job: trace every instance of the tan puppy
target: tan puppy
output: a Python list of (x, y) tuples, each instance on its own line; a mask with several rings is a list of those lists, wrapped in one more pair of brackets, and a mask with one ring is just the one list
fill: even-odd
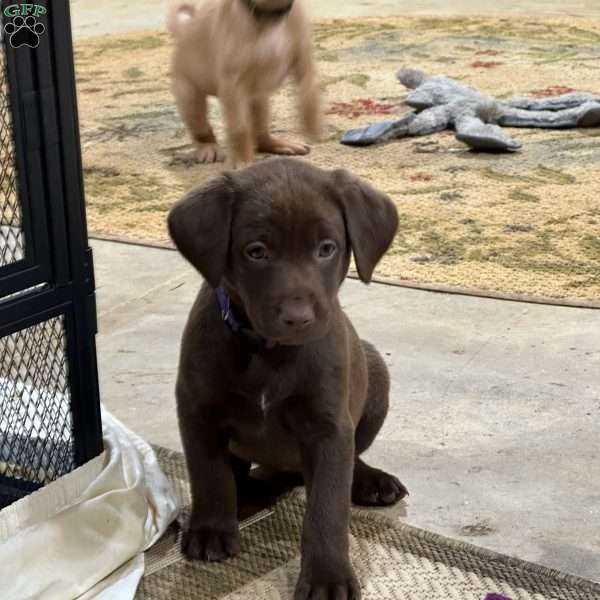
[(255, 151), (288, 155), (300, 155), (309, 153), (309, 146), (274, 137), (270, 132), (270, 97), (291, 74), (298, 86), (299, 106), (303, 128), (311, 138), (317, 139), (320, 128), (320, 97), (318, 77), (313, 55), (311, 25), (299, 0), (203, 0), (199, 4), (181, 3), (171, 8), (168, 18), (168, 27), (175, 37), (175, 49), (172, 68), (173, 90), (179, 111), (194, 140), (200, 162), (216, 162), (224, 159), (207, 118), (207, 96), (217, 96), (221, 102), (227, 131), (227, 163), (232, 169), (253, 160)]

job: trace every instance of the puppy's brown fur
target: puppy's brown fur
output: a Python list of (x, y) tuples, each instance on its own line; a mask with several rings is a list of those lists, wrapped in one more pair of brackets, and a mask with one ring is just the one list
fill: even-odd
[[(236, 476), (246, 476), (251, 461), (276, 469), (302, 472), (308, 497), (302, 540), (302, 568), (295, 598), (359, 598), (360, 592), (348, 557), (348, 529), (351, 499), (360, 504), (393, 504), (407, 493), (398, 479), (366, 464), (358, 457), (371, 445), (388, 412), (389, 377), (385, 363), (373, 346), (360, 340), (338, 301), (338, 291), (347, 273), (352, 251), (362, 280), (369, 283), (374, 268), (390, 244), (397, 229), (397, 213), (389, 198), (344, 170), (325, 171), (296, 159), (273, 159), (221, 177), (193, 191), (170, 211), (168, 222), (171, 235), (180, 251), (206, 279), (194, 304), (183, 336), (176, 392), (180, 428), (190, 474), (193, 499), (192, 517), (184, 539), (184, 550), (188, 557), (217, 561), (240, 551), (236, 512)], [(223, 323), (213, 288), (222, 285), (230, 295), (237, 320), (248, 322), (256, 333), (279, 344), (273, 348), (257, 347)]]
[[(279, 89), (286, 78), (291, 75), (297, 83), (300, 114), (304, 130), (313, 140), (319, 136), (321, 119), (319, 82), (313, 56), (311, 27), (300, 0), (203, 0), (197, 5), (186, 3), (173, 6), (168, 17), (168, 26), (176, 38), (172, 66), (173, 90), (179, 111), (195, 143), (200, 162), (214, 162), (224, 158), (207, 118), (207, 96), (217, 96), (221, 103), (226, 126), (228, 167), (236, 167), (252, 161), (256, 150), (269, 153), (290, 155), (307, 154), (308, 146), (273, 137), (270, 132), (271, 121), (269, 104), (270, 96)], [(285, 15), (269, 17), (269, 12), (289, 9)]]

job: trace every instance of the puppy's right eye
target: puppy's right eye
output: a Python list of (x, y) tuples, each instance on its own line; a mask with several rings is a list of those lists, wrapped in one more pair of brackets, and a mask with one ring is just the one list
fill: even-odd
[(246, 256), (252, 260), (257, 261), (266, 260), (268, 257), (267, 249), (266, 245), (260, 242), (255, 242), (248, 245), (245, 250)]

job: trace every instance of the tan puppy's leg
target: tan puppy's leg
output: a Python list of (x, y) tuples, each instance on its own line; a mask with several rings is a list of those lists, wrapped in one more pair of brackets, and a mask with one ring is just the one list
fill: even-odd
[(197, 151), (197, 156), (200, 163), (211, 163), (224, 161), (224, 154), (219, 147), (207, 117), (207, 97), (186, 81), (176, 80), (174, 84), (173, 89), (179, 111), (194, 141)]
[(308, 47), (304, 47), (298, 54), (294, 70), (294, 78), (298, 87), (298, 102), (301, 122), (304, 132), (314, 141), (318, 141), (321, 135), (322, 123), (321, 94), (318, 73), (312, 53), (312, 49)]
[(232, 85), (225, 85), (219, 91), (219, 97), (222, 105), (228, 140), (226, 166), (231, 169), (241, 168), (253, 161), (255, 153), (253, 138), (251, 115), (247, 91)]
[(305, 155), (309, 153), (310, 149), (308, 145), (289, 141), (273, 136), (270, 132), (271, 122), (270, 113), (269, 98), (266, 96), (254, 99), (251, 103), (251, 107), (254, 131), (256, 139), (257, 151), (275, 154), (288, 155)]

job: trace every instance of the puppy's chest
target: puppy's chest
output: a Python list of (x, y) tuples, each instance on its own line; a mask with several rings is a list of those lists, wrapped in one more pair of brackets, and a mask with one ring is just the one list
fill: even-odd
[(248, 56), (250, 69), (249, 70), (254, 76), (254, 87), (256, 92), (263, 92), (272, 91), (279, 87), (288, 74), (292, 64), (292, 45), (286, 23), (282, 22), (266, 29), (253, 43)]
[(274, 461), (269, 456), (273, 445), (279, 448), (285, 448), (289, 442), (290, 432), (286, 424), (285, 409), (286, 394), (276, 387), (268, 386), (256, 389), (241, 388), (232, 399), (233, 403), (230, 413), (229, 425), (234, 452), (240, 457), (266, 464)]
[(255, 418), (264, 419), (270, 413), (272, 417), (273, 409), (280, 408), (284, 404), (286, 399), (292, 394), (289, 385), (277, 378), (262, 381), (258, 380), (249, 380), (240, 382), (234, 389), (234, 394), (238, 399), (238, 403), (244, 405), (247, 413), (252, 413)]
[(275, 368), (265, 365), (260, 359), (252, 360), (247, 370), (238, 377), (232, 387), (232, 391), (241, 410), (239, 416), (243, 418), (245, 416), (251, 420), (264, 420), (268, 416), (273, 417), (276, 410), (280, 409), (287, 399), (293, 394), (297, 384), (297, 376), (293, 368), (286, 366)]

